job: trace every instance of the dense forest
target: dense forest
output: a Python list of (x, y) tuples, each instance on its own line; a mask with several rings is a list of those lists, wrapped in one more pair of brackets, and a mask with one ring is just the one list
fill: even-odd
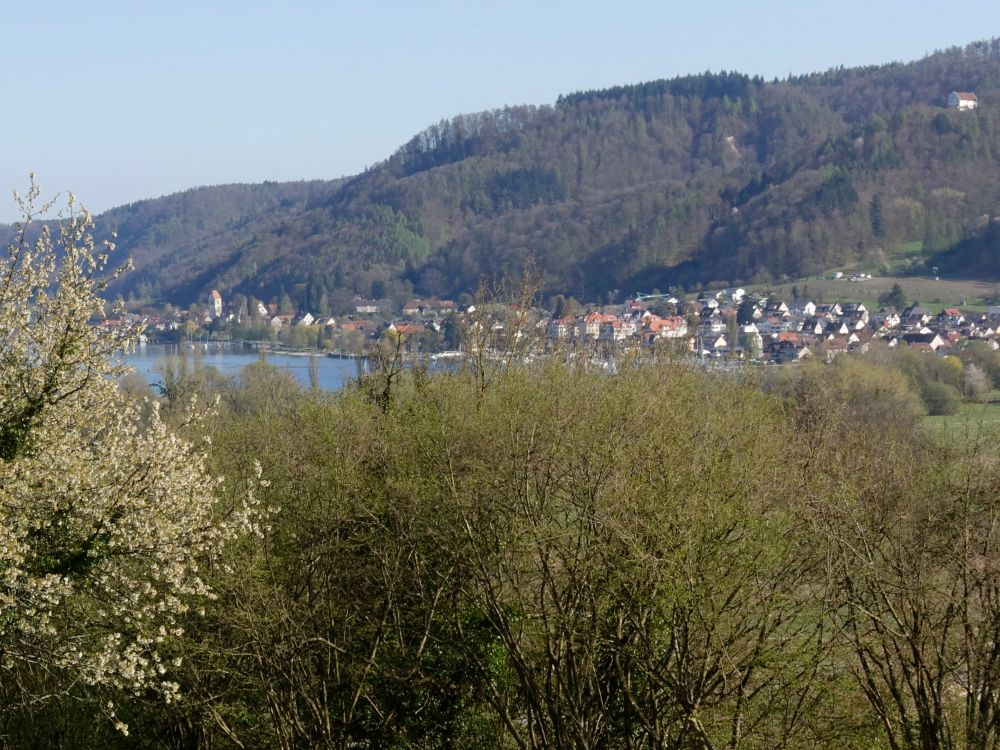
[[(917, 270), (928, 257), (968, 244), (954, 265), (940, 259), (941, 273), (996, 275), (995, 266), (978, 249), (1000, 204), (1000, 185), (995, 178), (1000, 151), (1000, 39), (937, 52), (915, 62), (846, 69), (769, 81), (729, 71), (564, 95), (551, 106), (516, 106), (444, 120), (413, 137), (386, 160), (345, 181), (207, 188), (112, 210), (100, 217), (99, 229), (118, 229), (120, 246), (134, 257), (136, 270), (113, 289), (126, 297), (183, 304), (202, 299), (212, 287), (271, 300), (287, 293), (299, 308), (316, 308), (322, 298), (333, 313), (346, 309), (353, 295), (399, 299), (411, 294), (452, 296), (474, 291), (483, 276), (511, 275), (531, 259), (546, 273), (546, 291), (594, 301), (650, 288), (792, 277), (837, 268)], [(962, 113), (943, 106), (950, 90), (976, 92), (979, 109)]]

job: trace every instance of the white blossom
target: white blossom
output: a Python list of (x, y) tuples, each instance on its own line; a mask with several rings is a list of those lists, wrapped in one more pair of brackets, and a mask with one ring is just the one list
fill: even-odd
[[(252, 485), (237, 508), (221, 509), (217, 500), (219, 481), (208, 474), (204, 449), (171, 434), (154, 407), (143, 422), (139, 405), (121, 395), (117, 383), (125, 370), (120, 357), (133, 346), (140, 331), (134, 325), (107, 326), (100, 291), (121, 271), (106, 273), (106, 246), (96, 253), (90, 215), (71, 204), (58, 229), (34, 221), (39, 191), (33, 182), (27, 196), (18, 199), (25, 217), (0, 264), (0, 654), (4, 671), (29, 663), (72, 672), (87, 683), (137, 691), (156, 687), (169, 701), (179, 688), (169, 680), (157, 649), (167, 634), (179, 634), (178, 618), (211, 593), (200, 573), (202, 561), (218, 553), (232, 537), (260, 526)], [(124, 321), (121, 309), (112, 316)]]

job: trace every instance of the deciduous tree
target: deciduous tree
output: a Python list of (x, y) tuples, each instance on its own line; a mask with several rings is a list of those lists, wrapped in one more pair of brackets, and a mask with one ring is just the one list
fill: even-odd
[(70, 199), (62, 221), (37, 223), (39, 190), (33, 182), (27, 194), (19, 199), (24, 218), (0, 263), (0, 688), (7, 706), (41, 700), (37, 687), (89, 685), (139, 692), (152, 688), (170, 698), (175, 691), (160, 647), (179, 632), (178, 617), (211, 595), (200, 573), (206, 558), (237, 534), (255, 525), (253, 492), (243, 493), (234, 507), (222, 509), (216, 501), (216, 481), (207, 473), (203, 449), (171, 433), (155, 410), (143, 416), (142, 405), (119, 392), (118, 379), (126, 371), (119, 356), (133, 344), (139, 331), (115, 314), (108, 319), (99, 292), (105, 287), (109, 245), (95, 247), (90, 216)]

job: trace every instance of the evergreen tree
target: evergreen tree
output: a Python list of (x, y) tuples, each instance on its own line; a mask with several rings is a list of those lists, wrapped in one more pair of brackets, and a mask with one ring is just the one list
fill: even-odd
[(908, 304), (904, 293), (901, 287), (898, 283), (894, 283), (890, 290), (879, 297), (879, 302), (882, 306), (895, 308), (898, 312), (902, 312)]
[(884, 235), (884, 229), (881, 200), (879, 196), (874, 195), (869, 205), (869, 217), (872, 234), (875, 238), (882, 238)]

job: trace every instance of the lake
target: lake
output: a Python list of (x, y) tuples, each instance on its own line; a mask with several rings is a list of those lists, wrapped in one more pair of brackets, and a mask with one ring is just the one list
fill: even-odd
[[(163, 378), (157, 371), (158, 364), (168, 355), (184, 355), (191, 359), (197, 356), (203, 366), (212, 366), (227, 376), (235, 378), (246, 365), (259, 361), (262, 354), (258, 351), (228, 344), (209, 343), (192, 346), (188, 344), (174, 345), (147, 344), (139, 346), (135, 352), (125, 357), (125, 361), (154, 386), (163, 383)], [(319, 385), (324, 390), (337, 390), (347, 381), (357, 377), (357, 366), (355, 360), (333, 358), (316, 354)], [(310, 384), (308, 372), (311, 356), (270, 352), (267, 353), (267, 363), (291, 372), (299, 383), (307, 388)]]

